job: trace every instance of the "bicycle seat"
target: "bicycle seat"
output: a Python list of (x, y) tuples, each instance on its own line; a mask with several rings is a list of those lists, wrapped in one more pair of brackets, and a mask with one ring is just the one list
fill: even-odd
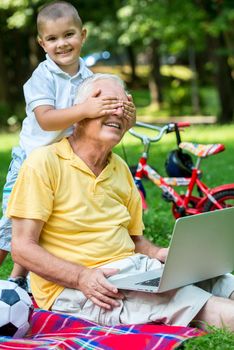
[(210, 144), (204, 145), (206, 144), (200, 144), (188, 142), (181, 142), (179, 145), (180, 148), (189, 152), (198, 157), (204, 158), (208, 156), (216, 154), (220, 152), (224, 151), (225, 147), (223, 144)]

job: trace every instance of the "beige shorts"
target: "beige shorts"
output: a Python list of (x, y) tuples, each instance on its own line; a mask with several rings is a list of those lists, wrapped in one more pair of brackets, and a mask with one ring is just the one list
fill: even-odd
[[(95, 305), (78, 290), (65, 288), (64, 290), (55, 301), (52, 307), (52, 311), (64, 313), (92, 321), (99, 324), (112, 326), (120, 324), (134, 324), (154, 322), (161, 322), (170, 325), (178, 325), (187, 326), (194, 318), (210, 297), (214, 295), (228, 298), (234, 290), (234, 276), (229, 274), (221, 277), (201, 282), (195, 285), (190, 285), (171, 291), (158, 294), (130, 291), (122, 291), (125, 297), (123, 300), (120, 300), (120, 305), (109, 312)], [(144, 255), (137, 254), (133, 256), (101, 267), (109, 267), (120, 268), (120, 273), (133, 272), (137, 270), (141, 272), (160, 267), (160, 261), (151, 259)]]

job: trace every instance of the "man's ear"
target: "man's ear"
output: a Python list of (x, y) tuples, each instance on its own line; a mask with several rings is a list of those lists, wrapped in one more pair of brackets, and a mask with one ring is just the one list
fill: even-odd
[(45, 52), (46, 54), (47, 52), (45, 48), (44, 42), (43, 41), (38, 34), (37, 39), (37, 41), (40, 46), (42, 47)]

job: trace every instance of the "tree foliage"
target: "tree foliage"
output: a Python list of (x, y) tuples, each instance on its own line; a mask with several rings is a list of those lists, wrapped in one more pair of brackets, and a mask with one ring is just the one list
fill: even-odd
[[(105, 50), (107, 49), (122, 56), (124, 52), (132, 67), (132, 79), (137, 81), (136, 66), (136, 58), (141, 54), (147, 59), (150, 67), (148, 79), (152, 92), (152, 99), (159, 103), (163, 103), (163, 82), (161, 74), (161, 65), (168, 57), (172, 57), (179, 62), (189, 65), (193, 72), (191, 90), (199, 98), (199, 85), (206, 83), (204, 76), (210, 77), (210, 82), (216, 86), (220, 99), (220, 122), (233, 121), (234, 116), (233, 85), (234, 53), (234, 5), (233, 0), (117, 0), (110, 1), (104, 0), (71, 0), (71, 3), (77, 7), (81, 16), (89, 30), (88, 39), (83, 53)], [(36, 16), (38, 8), (49, 1), (37, 0), (1, 0), (0, 5), (0, 112), (2, 116), (16, 113), (18, 102), (22, 100), (22, 85), (43, 56), (43, 52), (38, 47), (36, 43)]]
[[(160, 55), (182, 55), (186, 52), (191, 53), (191, 50), (197, 53), (207, 51), (207, 60), (204, 64), (211, 60), (215, 67), (213, 74), (216, 78), (216, 85), (219, 93), (221, 106), (221, 113), (220, 117), (221, 121), (232, 121), (234, 117), (234, 108), (231, 96), (233, 93), (233, 79), (231, 74), (234, 62), (233, 54), (234, 50), (234, 6), (233, 1), (227, 0), (220, 1), (216, 0), (209, 1), (201, 0), (194, 1), (180, 0), (160, 0), (156, 1), (150, 0), (129, 0), (118, 12), (118, 17), (120, 21), (122, 29), (122, 33), (119, 39), (119, 43), (123, 45), (135, 44), (140, 42), (144, 50), (157, 41), (157, 50)], [(190, 54), (190, 61), (192, 70), (197, 74), (195, 64)], [(216, 45), (212, 50), (212, 43)]]

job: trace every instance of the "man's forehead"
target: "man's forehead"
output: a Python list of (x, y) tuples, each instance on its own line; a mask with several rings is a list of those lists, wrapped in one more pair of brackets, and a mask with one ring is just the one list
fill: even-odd
[(123, 87), (120, 86), (117, 82), (113, 80), (103, 79), (104, 80), (99, 80), (94, 82), (94, 87), (95, 89), (100, 88), (101, 90), (101, 95), (107, 95), (116, 97), (124, 99), (127, 99), (127, 96), (125, 91)]

